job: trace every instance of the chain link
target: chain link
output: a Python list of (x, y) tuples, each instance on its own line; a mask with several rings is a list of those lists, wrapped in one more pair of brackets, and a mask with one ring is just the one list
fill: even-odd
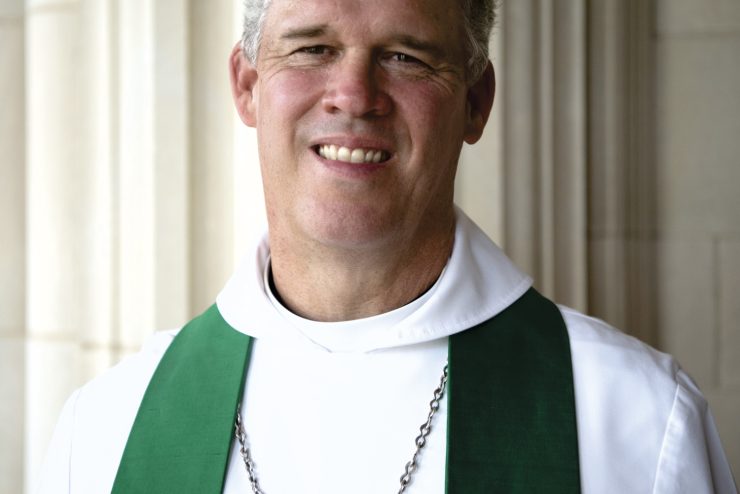
[(264, 494), (259, 485), (257, 477), (254, 471), (254, 467), (249, 449), (246, 445), (246, 434), (242, 425), (240, 408), (242, 407), (240, 402), (237, 407), (237, 413), (235, 427), (235, 435), (240, 444), (240, 453), (243, 459), (250, 483), (252, 488), (253, 494)]
[[(425, 446), (427, 439), (432, 429), (432, 422), (433, 418), (440, 406), (441, 399), (443, 398), (448, 378), (448, 365), (445, 364), (439, 385), (434, 391), (433, 398), (429, 404), (430, 408), (426, 422), (419, 427), (420, 433), (414, 440), (416, 448), (410, 461), (406, 463), (404, 472), (400, 479), (400, 488), (397, 494), (403, 494), (410, 483), (414, 472), (417, 467), (417, 462), (421, 449)], [(242, 425), (241, 416), (241, 402), (237, 407), (237, 414), (235, 424), (235, 436), (240, 444), (240, 453), (243, 459), (253, 493), (254, 494), (264, 494), (259, 485), (250, 451), (246, 444), (246, 434)]]
[(416, 448), (410, 461), (406, 464), (404, 473), (400, 479), (401, 486), (397, 494), (403, 494), (410, 482), (412, 475), (416, 469), (417, 465), (417, 460), (421, 450), (425, 446), (427, 438), (431, 431), (432, 420), (440, 405), (440, 402), (444, 394), (448, 377), (448, 365), (445, 364), (439, 385), (434, 391), (432, 401), (429, 402), (430, 410), (426, 422), (420, 428), (420, 433), (415, 439)]

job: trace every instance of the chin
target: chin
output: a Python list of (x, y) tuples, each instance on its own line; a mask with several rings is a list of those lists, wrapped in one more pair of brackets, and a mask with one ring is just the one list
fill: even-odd
[(309, 233), (317, 242), (326, 246), (355, 250), (369, 248), (386, 243), (392, 236), (388, 228), (380, 228), (373, 226), (362, 224), (353, 224), (349, 225), (345, 222), (338, 224), (321, 225), (319, 228), (312, 229)]
[(368, 214), (368, 211), (359, 212), (353, 211), (339, 214), (335, 210), (332, 214), (314, 215), (305, 224), (305, 233), (319, 243), (324, 245), (355, 250), (377, 246), (386, 243), (394, 237), (393, 232), (397, 230), (396, 223), (393, 219), (386, 216)]

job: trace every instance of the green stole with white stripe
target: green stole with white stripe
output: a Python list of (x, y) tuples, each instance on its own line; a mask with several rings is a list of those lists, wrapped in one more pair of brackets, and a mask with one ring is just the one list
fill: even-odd
[[(448, 424), (446, 494), (537, 493), (580, 493), (579, 463), (571, 356), (567, 330), (557, 306), (531, 289), (506, 310), (484, 323), (449, 338)], [(113, 494), (174, 493), (218, 494), (222, 492), (231, 448), (237, 404), (242, 397), (252, 339), (229, 326), (214, 305), (180, 331), (161, 360), (146, 391), (128, 439), (112, 490)]]

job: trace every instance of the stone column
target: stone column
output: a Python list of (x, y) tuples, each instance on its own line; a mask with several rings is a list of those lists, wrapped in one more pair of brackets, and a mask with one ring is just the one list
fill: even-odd
[(188, 254), (187, 63), (187, 6), (184, 0), (161, 1), (147, 0), (121, 2), (94, 0), (65, 1), (27, 0), (28, 159), (28, 247), (27, 316), (28, 336), (26, 406), (26, 476), (34, 479), (61, 406), (70, 391), (112, 364), (122, 355), (139, 349), (143, 340), (155, 330), (178, 326), (187, 320), (189, 284)]
[[(240, 2), (224, 0), (217, 4), (176, 0), (26, 0), (27, 29), (24, 40), (23, 1), (0, 3), (0, 37), (5, 73), (19, 76), (3, 78), (0, 153), (2, 158), (3, 244), (0, 326), (0, 363), (10, 376), (25, 368), (20, 380), (1, 385), (3, 403), (19, 402), (20, 406), (2, 408), (3, 427), (6, 423), (13, 456), (2, 463), (12, 471), (0, 477), (0, 491), (20, 492), (25, 467), (25, 488), (30, 492), (62, 404), (71, 391), (117, 361), (121, 356), (138, 350), (153, 331), (180, 326), (214, 299), (249, 237), (265, 222), (254, 133), (244, 128), (231, 109), (226, 63), (231, 46), (239, 37)], [(24, 91), (24, 41), (26, 52), (28, 134), (23, 145)], [(27, 151), (27, 167), (24, 174), (23, 152)], [(28, 195), (24, 212), (24, 181)]]
[(234, 13), (233, 0), (221, 0), (209, 2), (190, 2), (190, 43), (190, 124), (188, 137), (190, 156), (191, 206), (190, 223), (191, 245), (190, 260), (192, 275), (190, 306), (192, 314), (202, 311), (212, 303), (233, 269), (233, 228), (234, 218), (233, 203), (236, 192), (233, 186), (234, 175), (233, 158), (234, 151), (233, 110), (228, 74), (228, 58), (232, 47), (238, 38), (231, 29)]
[(653, 148), (655, 123), (653, 21), (653, 2), (641, 0), (598, 0), (591, 3), (589, 22), (589, 213), (589, 312), (653, 344), (657, 342), (654, 304), (656, 295), (655, 234), (655, 162)]
[(24, 48), (24, 6), (22, 0), (0, 0), (0, 70), (3, 75), (0, 79), (0, 176), (0, 244), (2, 248), (0, 259), (0, 375), (5, 376), (0, 382), (0, 437), (2, 441), (0, 448), (0, 492), (23, 492), (23, 441), (25, 381), (25, 354), (24, 349), (25, 327), (25, 159)]
[(116, 74), (115, 65), (117, 58), (115, 39), (115, 0), (82, 0), (80, 7), (80, 34), (82, 38), (84, 61), (82, 75), (85, 87), (85, 103), (87, 114), (79, 131), (79, 141), (84, 144), (90, 185), (88, 234), (87, 239), (90, 256), (85, 262), (88, 305), (84, 309), (85, 324), (80, 328), (78, 339), (81, 347), (80, 382), (84, 382), (106, 369), (117, 360), (118, 329), (116, 295), (116, 253), (114, 240), (116, 223), (116, 171), (117, 167), (115, 130), (116, 100), (113, 81)]
[(87, 114), (86, 85), (82, 76), (85, 62), (82, 55), (80, 3), (76, 1), (26, 0), (27, 142), (27, 299), (26, 322), (27, 326), (26, 445), (26, 490), (32, 489), (61, 405), (80, 380), (78, 363), (80, 358), (79, 333), (86, 323), (86, 310), (90, 302), (87, 297), (89, 292), (87, 262), (91, 257), (91, 175), (84, 142), (80, 138)]
[(587, 241), (586, 237), (587, 219), (587, 93), (586, 1), (574, 0), (567, 2), (552, 2), (548, 19), (553, 41), (543, 40), (542, 49), (552, 51), (552, 81), (551, 106), (552, 116), (547, 125), (552, 143), (552, 163), (549, 167), (550, 202), (542, 212), (551, 226), (548, 249), (554, 254), (548, 271), (555, 299), (573, 307), (585, 310), (587, 306)]
[(740, 195), (737, 188), (740, 183), (740, 98), (736, 95), (740, 82), (740, 2), (709, 0), (700, 3), (657, 0), (654, 43), (656, 56), (656, 183), (655, 198), (658, 223), (656, 258), (658, 285), (657, 316), (660, 346), (676, 356), (707, 395), (736, 478), (740, 470), (740, 324), (738, 317), (738, 293), (740, 270)]
[(506, 89), (500, 100), (503, 114), (504, 218), (504, 235), (506, 251), (520, 266), (533, 275), (539, 288), (559, 302), (583, 309), (586, 305), (586, 156), (585, 41), (586, 11), (584, 1), (523, 0), (502, 4), (503, 66), (502, 84)]
[(27, 98), (28, 120), (27, 153), (27, 239), (27, 320), (28, 328), (26, 404), (26, 489), (32, 490), (50, 436), (63, 402), (72, 390), (113, 363), (115, 328), (112, 234), (113, 216), (113, 175), (111, 114), (115, 101), (111, 93), (111, 9), (108, 1), (82, 0), (77, 2), (27, 1)]
[(537, 21), (534, 0), (525, 0), (502, 5), (500, 11), (504, 51), (502, 58), (501, 84), (505, 91), (500, 93), (499, 101), (504, 120), (503, 132), (504, 200), (504, 235), (506, 251), (518, 265), (538, 279), (542, 270), (539, 255), (541, 237), (539, 216), (541, 189), (537, 173), (540, 154), (538, 139), (538, 110), (537, 82), (539, 77), (537, 61)]
[(155, 330), (178, 326), (187, 321), (187, 304), (189, 289), (188, 248), (188, 186), (187, 15), (187, 6), (185, 0), (133, 0), (118, 3), (118, 35), (119, 55), (117, 96), (119, 105), (117, 126), (118, 194), (118, 306), (120, 321), (120, 344), (124, 353), (138, 350), (145, 339)]

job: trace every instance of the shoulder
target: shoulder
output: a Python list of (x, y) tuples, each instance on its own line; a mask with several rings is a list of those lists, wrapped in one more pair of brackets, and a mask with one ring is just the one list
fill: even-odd
[(140, 351), (125, 358), (115, 365), (87, 383), (79, 389), (75, 406), (75, 415), (89, 415), (93, 418), (104, 412), (114, 413), (113, 417), (119, 417), (122, 412), (138, 405), (151, 378), (159, 362), (180, 329), (156, 332), (145, 342)]
[(632, 336), (628, 335), (599, 319), (585, 315), (569, 307), (559, 306), (562, 315), (567, 327), (575, 366), (585, 366), (604, 378), (611, 376), (621, 379), (629, 378), (634, 379), (635, 384), (649, 382), (653, 385), (668, 386), (673, 390), (678, 383), (677, 379), (680, 369), (678, 362), (669, 354), (661, 352)]
[[(138, 352), (125, 358), (119, 363), (76, 390), (66, 403), (54, 434), (59, 440), (52, 440), (42, 474), (42, 483), (46, 482), (45, 477), (59, 478), (60, 472), (67, 472), (70, 492), (109, 492), (111, 488), (130, 431), (146, 388), (160, 360), (179, 330), (171, 330), (154, 333)], [(60, 492), (56, 490), (42, 490), (41, 492)]]
[(117, 364), (82, 386), (79, 391), (78, 405), (94, 405), (101, 401), (108, 402), (112, 398), (114, 402), (130, 398), (132, 393), (137, 393), (142, 386), (146, 387), (157, 365), (173, 340), (178, 333), (179, 329), (155, 332), (144, 344), (138, 352), (124, 358)]
[[(565, 307), (559, 307), (566, 324), (571, 344), (582, 478), (584, 491), (603, 492), (712, 492), (712, 485), (731, 485), (731, 477), (706, 400), (696, 385), (671, 355), (661, 352), (597, 319)], [(715, 492), (736, 492), (729, 487)]]
[[(645, 343), (614, 328), (603, 321), (580, 313), (572, 309), (559, 307), (566, 323), (570, 340), (577, 405), (589, 419), (588, 426), (604, 427), (603, 434), (611, 428), (620, 427), (643, 428), (647, 438), (660, 441), (679, 389), (689, 385), (690, 380), (672, 356), (657, 350)], [(697, 391), (692, 396), (698, 406), (707, 406), (702, 395)]]
[[(618, 330), (601, 320), (587, 316), (567, 307), (560, 307), (569, 334), (574, 376), (574, 384), (579, 411), (589, 418), (590, 433), (606, 433), (618, 425), (630, 422), (630, 427), (644, 426), (649, 436), (659, 442), (673, 407), (679, 387), (684, 387), (690, 381), (673, 357), (657, 350), (643, 342)], [(703, 402), (702, 395), (697, 392), (692, 395), (697, 402)], [(590, 429), (598, 426), (605, 429), (596, 431)]]

